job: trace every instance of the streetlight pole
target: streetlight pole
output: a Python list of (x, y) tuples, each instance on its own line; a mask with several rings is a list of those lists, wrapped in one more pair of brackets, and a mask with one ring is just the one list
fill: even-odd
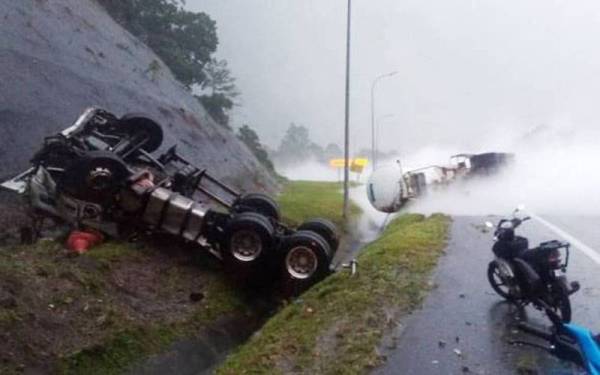
[(345, 101), (345, 113), (344, 156), (345, 160), (344, 164), (344, 192), (343, 213), (343, 217), (346, 222), (349, 218), (349, 155), (350, 157), (349, 148), (349, 139), (350, 97), (350, 68), (351, 46), (351, 0), (348, 0), (347, 9), (347, 16), (346, 55), (346, 78)]
[(375, 78), (372, 84), (371, 91), (371, 113), (372, 147), (372, 159), (373, 171), (376, 167), (376, 152), (375, 147), (376, 149), (375, 140), (375, 90), (378, 82), (383, 79), (390, 77), (398, 73), (394, 70), (393, 72), (387, 73), (379, 76)]
[(374, 151), (375, 149), (374, 155), (378, 155), (379, 144), (381, 125), (382, 121), (391, 118), (395, 117), (395, 114), (388, 114), (377, 117), (376, 124), (375, 139), (374, 146), (375, 144)]

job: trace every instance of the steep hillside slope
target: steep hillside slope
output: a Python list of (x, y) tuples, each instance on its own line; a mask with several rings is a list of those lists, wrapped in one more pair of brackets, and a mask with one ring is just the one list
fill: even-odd
[(172, 74), (154, 53), (111, 19), (100, 5), (91, 0), (20, 0), (0, 2), (0, 125), (2, 132), (0, 139), (0, 176), (5, 177), (23, 169), (44, 137), (71, 124), (84, 108), (93, 105), (101, 106), (119, 115), (129, 112), (143, 112), (158, 120), (163, 126), (166, 134), (163, 148), (178, 142), (180, 151), (199, 165), (207, 168), (230, 183), (249, 190), (272, 189), (275, 183), (245, 146), (236, 139), (232, 133), (218, 126), (207, 114), (204, 108), (174, 79)]

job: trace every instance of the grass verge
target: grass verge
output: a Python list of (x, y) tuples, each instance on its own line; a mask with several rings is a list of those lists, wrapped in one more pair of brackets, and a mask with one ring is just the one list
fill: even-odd
[(359, 257), (359, 271), (353, 278), (344, 272), (333, 275), (304, 294), (300, 299), (284, 308), (265, 325), (262, 330), (230, 357), (219, 370), (218, 374), (302, 373), (344, 374), (363, 373), (381, 362), (377, 348), (388, 326), (400, 316), (418, 306), (429, 286), (429, 275), (445, 245), (450, 221), (448, 217), (439, 214), (428, 217), (412, 214), (399, 217), (389, 225), (382, 236), (366, 248)]
[[(337, 182), (295, 181), (289, 181), (285, 185), (283, 190), (278, 199), (286, 223), (295, 226), (300, 224), (305, 220), (317, 217), (329, 219), (341, 228), (345, 227), (342, 215), (343, 205), (343, 196), (341, 193), (342, 185)], [(361, 209), (354, 203), (350, 201), (350, 216), (355, 217), (361, 213)]]
[(161, 351), (176, 339), (194, 335), (220, 318), (226, 316), (246, 315), (249, 309), (244, 296), (227, 282), (219, 266), (209, 261), (203, 264), (188, 252), (174, 247), (168, 251), (145, 245), (116, 242), (108, 242), (79, 257), (71, 257), (61, 244), (53, 241), (42, 241), (32, 246), (0, 249), (0, 352), (0, 373), (5, 374), (28, 372), (70, 374), (119, 374), (125, 372), (130, 365), (147, 356)]

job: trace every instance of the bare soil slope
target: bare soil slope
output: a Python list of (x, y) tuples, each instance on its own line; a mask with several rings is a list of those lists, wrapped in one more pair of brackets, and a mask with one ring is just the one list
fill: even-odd
[(195, 162), (235, 185), (249, 189), (273, 188), (274, 182), (244, 145), (235, 138), (232, 133), (216, 124), (207, 114), (205, 110), (173, 76), (169, 70), (151, 50), (112, 20), (102, 7), (91, 0), (21, 0), (0, 2), (0, 125), (2, 132), (0, 139), (0, 177), (5, 177), (23, 169), (44, 137), (71, 124), (86, 106), (99, 105), (119, 115), (130, 112), (144, 112), (162, 123), (166, 134), (164, 148), (178, 142), (181, 151)]

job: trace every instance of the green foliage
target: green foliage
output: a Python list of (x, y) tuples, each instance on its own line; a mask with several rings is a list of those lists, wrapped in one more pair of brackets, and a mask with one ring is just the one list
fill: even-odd
[[(234, 100), (239, 94), (236, 89), (235, 82), (225, 60), (219, 60), (212, 58), (218, 46), (218, 39), (215, 22), (205, 13), (190, 12), (182, 8), (183, 0), (98, 0), (114, 19), (153, 50), (171, 70), (177, 79), (189, 89), (199, 87), (204, 93), (197, 97), (218, 124), (228, 127), (229, 118), (228, 113), (234, 106)], [(148, 69), (154, 81), (160, 67), (153, 62)]]
[(315, 160), (326, 164), (330, 158), (336, 158), (343, 157), (343, 153), (339, 146), (335, 144), (329, 144), (324, 148), (311, 140), (309, 131), (305, 126), (292, 123), (287, 130), (279, 146), (278, 150), (274, 153), (274, 157), (282, 164), (286, 165), (290, 165), (308, 160)]
[(346, 272), (336, 273), (308, 291), (296, 302), (285, 307), (264, 326), (259, 335), (256, 335), (237, 352), (230, 356), (222, 367), (217, 370), (218, 374), (264, 374), (293, 372), (331, 374), (362, 374), (368, 372), (381, 361), (377, 350), (390, 319), (395, 319), (394, 314), (411, 312), (419, 303), (428, 287), (429, 275), (443, 249), (447, 236), (450, 219), (442, 215), (434, 215), (428, 218), (421, 215), (405, 215), (397, 219), (388, 226), (380, 239), (367, 246), (359, 257), (359, 272), (352, 277)]
[(309, 150), (311, 143), (309, 136), (309, 130), (304, 126), (292, 123), (286, 132), (286, 133), (282, 140), (278, 150), (278, 156), (282, 159), (288, 159), (305, 160), (309, 155)]
[(216, 50), (218, 43), (216, 31), (216, 24), (207, 14), (190, 12), (183, 9), (179, 0), (99, 0), (113, 18), (152, 49), (174, 73), (177, 79), (189, 87), (195, 84), (202, 84), (205, 80), (206, 74), (204, 68), (211, 60), (211, 56)]
[(211, 117), (220, 125), (230, 129), (229, 122), (229, 110), (233, 109), (234, 102), (228, 97), (224, 94), (220, 93), (217, 93), (212, 95), (207, 95), (195, 96), (200, 102), (208, 112)]
[(272, 161), (271, 161), (267, 152), (264, 147), (261, 143), (259, 138), (256, 132), (251, 128), (247, 125), (243, 125), (238, 131), (237, 137), (247, 146), (256, 157), (262, 165), (266, 167), (269, 171), (274, 171), (274, 167)]
[(225, 60), (220, 60), (212, 59), (205, 67), (206, 76), (200, 87), (205, 94), (200, 95), (196, 97), (204, 106), (216, 122), (223, 126), (229, 128), (229, 112), (235, 104), (234, 100), (239, 96), (235, 83), (235, 79), (232, 75)]

